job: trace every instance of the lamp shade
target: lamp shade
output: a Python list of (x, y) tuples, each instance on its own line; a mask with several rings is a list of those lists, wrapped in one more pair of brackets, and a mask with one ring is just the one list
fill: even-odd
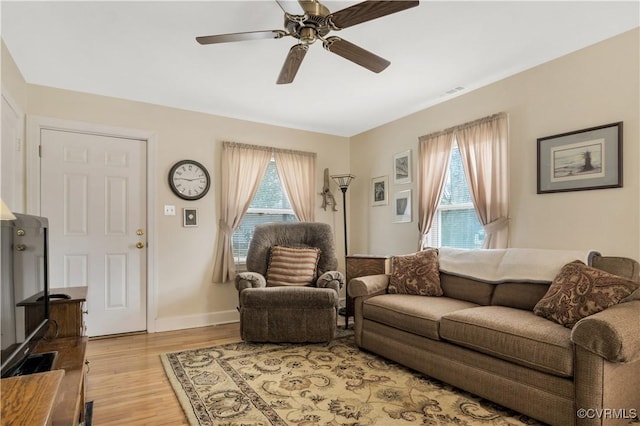
[(11, 220), (15, 220), (16, 218), (15, 216), (1, 198), (0, 200), (0, 220), (5, 221)]
[(343, 174), (339, 175), (331, 175), (331, 177), (341, 189), (347, 189), (351, 181), (355, 178), (355, 176), (350, 174)]

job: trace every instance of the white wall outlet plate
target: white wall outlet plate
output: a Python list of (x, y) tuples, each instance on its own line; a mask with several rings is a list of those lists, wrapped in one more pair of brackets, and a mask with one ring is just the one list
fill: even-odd
[(169, 216), (175, 216), (176, 214), (176, 209), (174, 205), (165, 205), (164, 208), (164, 215)]

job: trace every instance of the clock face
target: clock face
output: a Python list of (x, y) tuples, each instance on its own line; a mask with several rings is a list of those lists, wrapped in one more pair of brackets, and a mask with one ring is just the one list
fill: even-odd
[(210, 187), (210, 177), (208, 172), (204, 166), (197, 162), (192, 160), (182, 160), (173, 166), (169, 174), (169, 184), (173, 192), (179, 197), (186, 200), (196, 200), (202, 198), (208, 191)]

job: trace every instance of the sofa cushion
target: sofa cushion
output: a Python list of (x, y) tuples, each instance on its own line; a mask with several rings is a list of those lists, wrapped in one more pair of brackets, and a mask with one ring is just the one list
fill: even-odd
[(475, 280), (471, 278), (457, 276), (440, 271), (440, 282), (444, 296), (467, 301), (482, 305), (489, 305), (496, 285)]
[(279, 246), (272, 246), (271, 251), (270, 260), (267, 272), (267, 286), (284, 286), (288, 285), (301, 286), (312, 284), (316, 277), (316, 270), (320, 254), (320, 249), (316, 248), (299, 248)]
[(438, 250), (431, 248), (413, 254), (400, 256), (393, 256), (391, 259), (391, 274), (388, 292), (392, 294), (408, 294), (426, 296), (441, 296), (443, 293), (440, 284), (440, 279), (438, 257)]
[(509, 282), (496, 284), (491, 300), (491, 305), (497, 305), (510, 307), (532, 311), (534, 307), (548, 291), (550, 283), (526, 283)]
[(509, 361), (544, 372), (566, 377), (573, 376), (573, 349), (570, 337), (570, 330), (558, 324), (537, 316), (533, 312), (500, 306), (482, 306), (445, 314), (440, 321), (440, 335), (442, 339)]
[(439, 331), (439, 320), (445, 314), (467, 308), (477, 307), (478, 305), (473, 303), (444, 297), (417, 297), (413, 295), (386, 294), (372, 297), (364, 301), (363, 308), (363, 315), (364, 319), (375, 321), (399, 329), (436, 340), (440, 340)]
[(535, 306), (533, 310), (535, 314), (571, 328), (581, 319), (599, 312), (620, 302), (631, 294), (639, 287), (638, 283), (586, 265), (580, 261), (575, 261), (565, 265), (558, 274), (544, 296)]

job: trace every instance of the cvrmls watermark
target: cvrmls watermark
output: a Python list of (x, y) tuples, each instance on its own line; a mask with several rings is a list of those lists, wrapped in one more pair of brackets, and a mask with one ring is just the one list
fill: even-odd
[(578, 418), (585, 419), (638, 419), (638, 413), (637, 409), (633, 408), (629, 409), (616, 409), (606, 408), (588, 409), (582, 408), (577, 410), (576, 414)]

